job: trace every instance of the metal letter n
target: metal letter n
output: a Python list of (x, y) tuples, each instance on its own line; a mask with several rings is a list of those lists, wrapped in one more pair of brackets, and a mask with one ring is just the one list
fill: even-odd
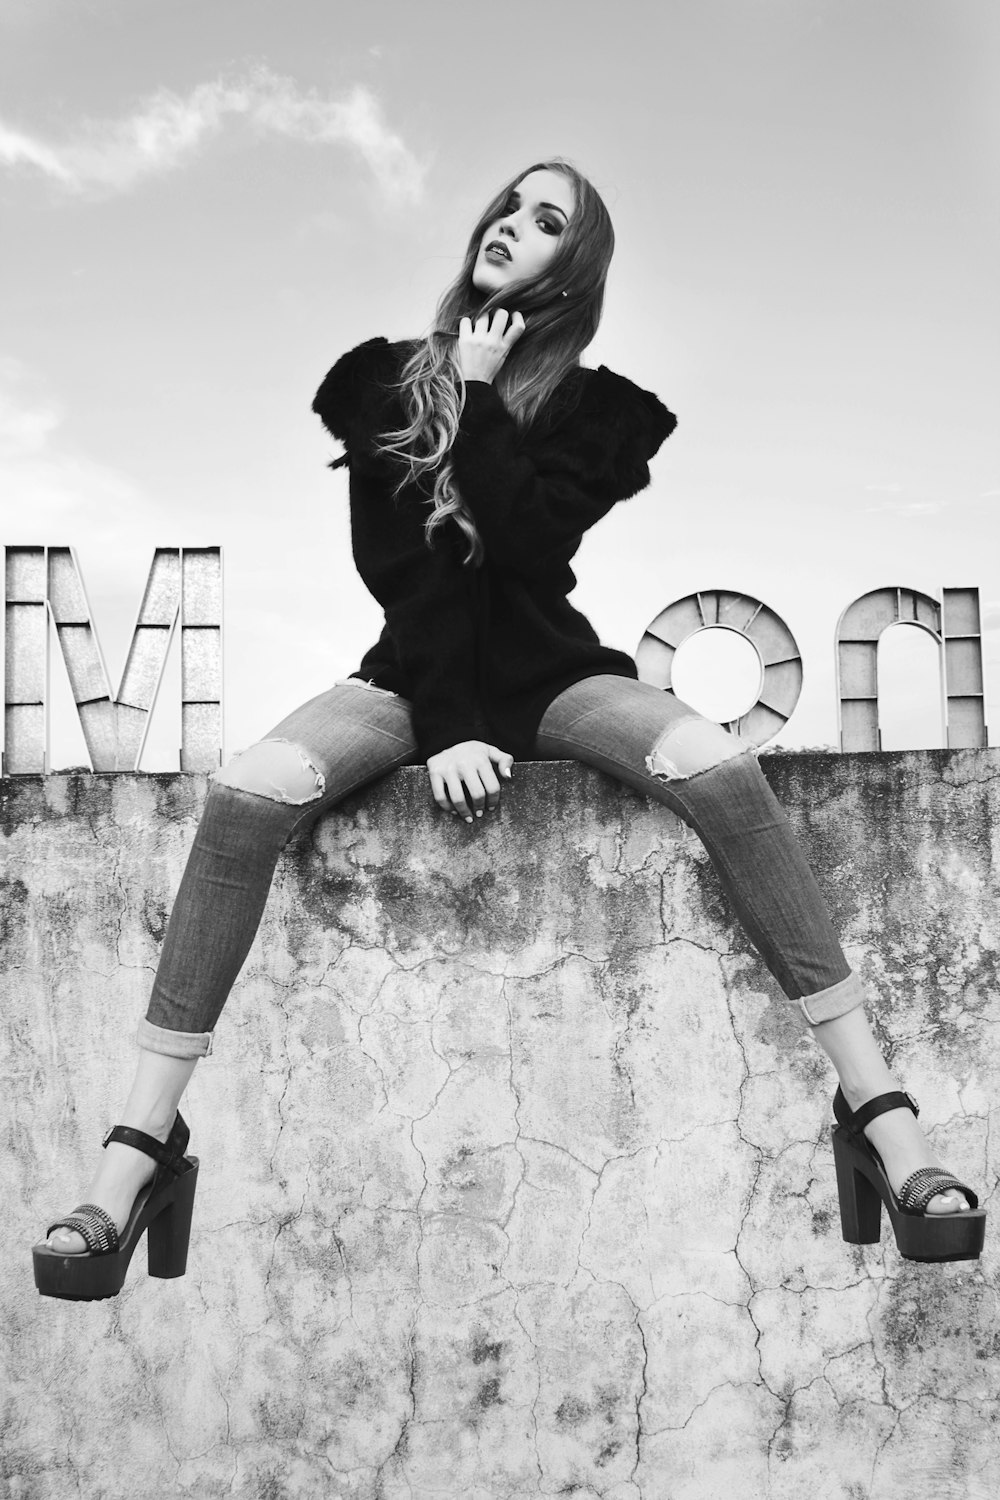
[(836, 631), (836, 667), (840, 747), (842, 751), (877, 751), (882, 747), (879, 720), (878, 643), (885, 630), (903, 624), (920, 627), (938, 643), (942, 674), (942, 695), (947, 748), (979, 748), (987, 746), (979, 597), (977, 588), (943, 588), (941, 602), (917, 590), (887, 587), (870, 591), (852, 602), (842, 613)]

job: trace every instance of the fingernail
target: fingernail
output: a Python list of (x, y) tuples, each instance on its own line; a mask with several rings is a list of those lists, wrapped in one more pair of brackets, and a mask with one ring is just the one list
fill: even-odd
[(474, 820), (471, 816), (467, 816), (465, 820), (467, 823), (472, 824)]
[(482, 818), (483, 814), (482, 810), (477, 810), (476, 815), (477, 818)]

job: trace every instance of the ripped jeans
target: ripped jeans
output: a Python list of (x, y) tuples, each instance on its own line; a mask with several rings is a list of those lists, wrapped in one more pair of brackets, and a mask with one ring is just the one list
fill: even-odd
[[(355, 790), (401, 766), (419, 762), (406, 699), (348, 678), (293, 711), (259, 742), (215, 774), (171, 916), (146, 1018), (139, 1025), (137, 1043), (150, 1050), (189, 1059), (211, 1052), (212, 1031), (256, 934), (280, 852), (295, 828), (314, 820)], [(623, 677), (598, 674), (568, 688), (551, 703), (538, 729), (536, 759), (576, 759), (600, 769), (669, 807), (701, 837), (740, 921), (787, 996), (797, 1001), (809, 1025), (835, 1018), (864, 1003), (860, 982), (847, 965), (814, 876), (753, 754), (734, 737), (663, 690)]]

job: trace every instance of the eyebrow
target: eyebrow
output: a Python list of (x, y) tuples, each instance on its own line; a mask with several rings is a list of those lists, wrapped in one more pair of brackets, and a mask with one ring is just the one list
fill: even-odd
[[(569, 222), (569, 217), (565, 210), (553, 203), (541, 200), (538, 206), (555, 211), (561, 214), (568, 224)], [(523, 199), (519, 189), (515, 188), (511, 190), (511, 196), (517, 198), (519, 202)]]

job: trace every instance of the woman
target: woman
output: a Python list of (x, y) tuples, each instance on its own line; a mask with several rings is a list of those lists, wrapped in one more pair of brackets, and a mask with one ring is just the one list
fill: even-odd
[(839, 1074), (834, 1141), (845, 1239), (877, 1242), (884, 1202), (903, 1254), (920, 1260), (974, 1258), (983, 1244), (983, 1216), (974, 1193), (935, 1165), (908, 1096), (898, 1091), (867, 1025), (860, 984), (844, 957), (812, 875), (751, 751), (669, 694), (637, 681), (632, 659), (604, 646), (566, 597), (575, 582), (570, 564), (585, 529), (649, 482), (648, 462), (676, 422), (656, 397), (609, 371), (578, 365), (599, 323), (613, 234), (606, 209), (590, 182), (559, 159), (532, 167), (494, 199), (473, 232), (460, 275), (441, 300), (433, 332), (403, 345), (374, 339), (342, 358), (324, 380), (313, 407), (347, 451), (332, 467), (349, 463), (353, 550), (360, 575), (386, 612), (383, 633), (354, 674), (295, 711), (215, 775), (170, 922), (147, 1016), (138, 1026), (139, 1062), (134, 1084), (82, 1207), (50, 1229), (34, 1252), (37, 1286), (45, 1294), (86, 1299), (117, 1294), (138, 1239), (148, 1227), (151, 1275), (180, 1275), (184, 1271), (197, 1165), (177, 1106), (253, 940), (279, 854), (290, 834), (362, 785), (417, 759), (425, 761), (436, 806), (470, 823), (495, 808), (515, 758), (578, 758), (661, 801), (698, 832), (746, 929), (787, 995), (796, 1002)]

